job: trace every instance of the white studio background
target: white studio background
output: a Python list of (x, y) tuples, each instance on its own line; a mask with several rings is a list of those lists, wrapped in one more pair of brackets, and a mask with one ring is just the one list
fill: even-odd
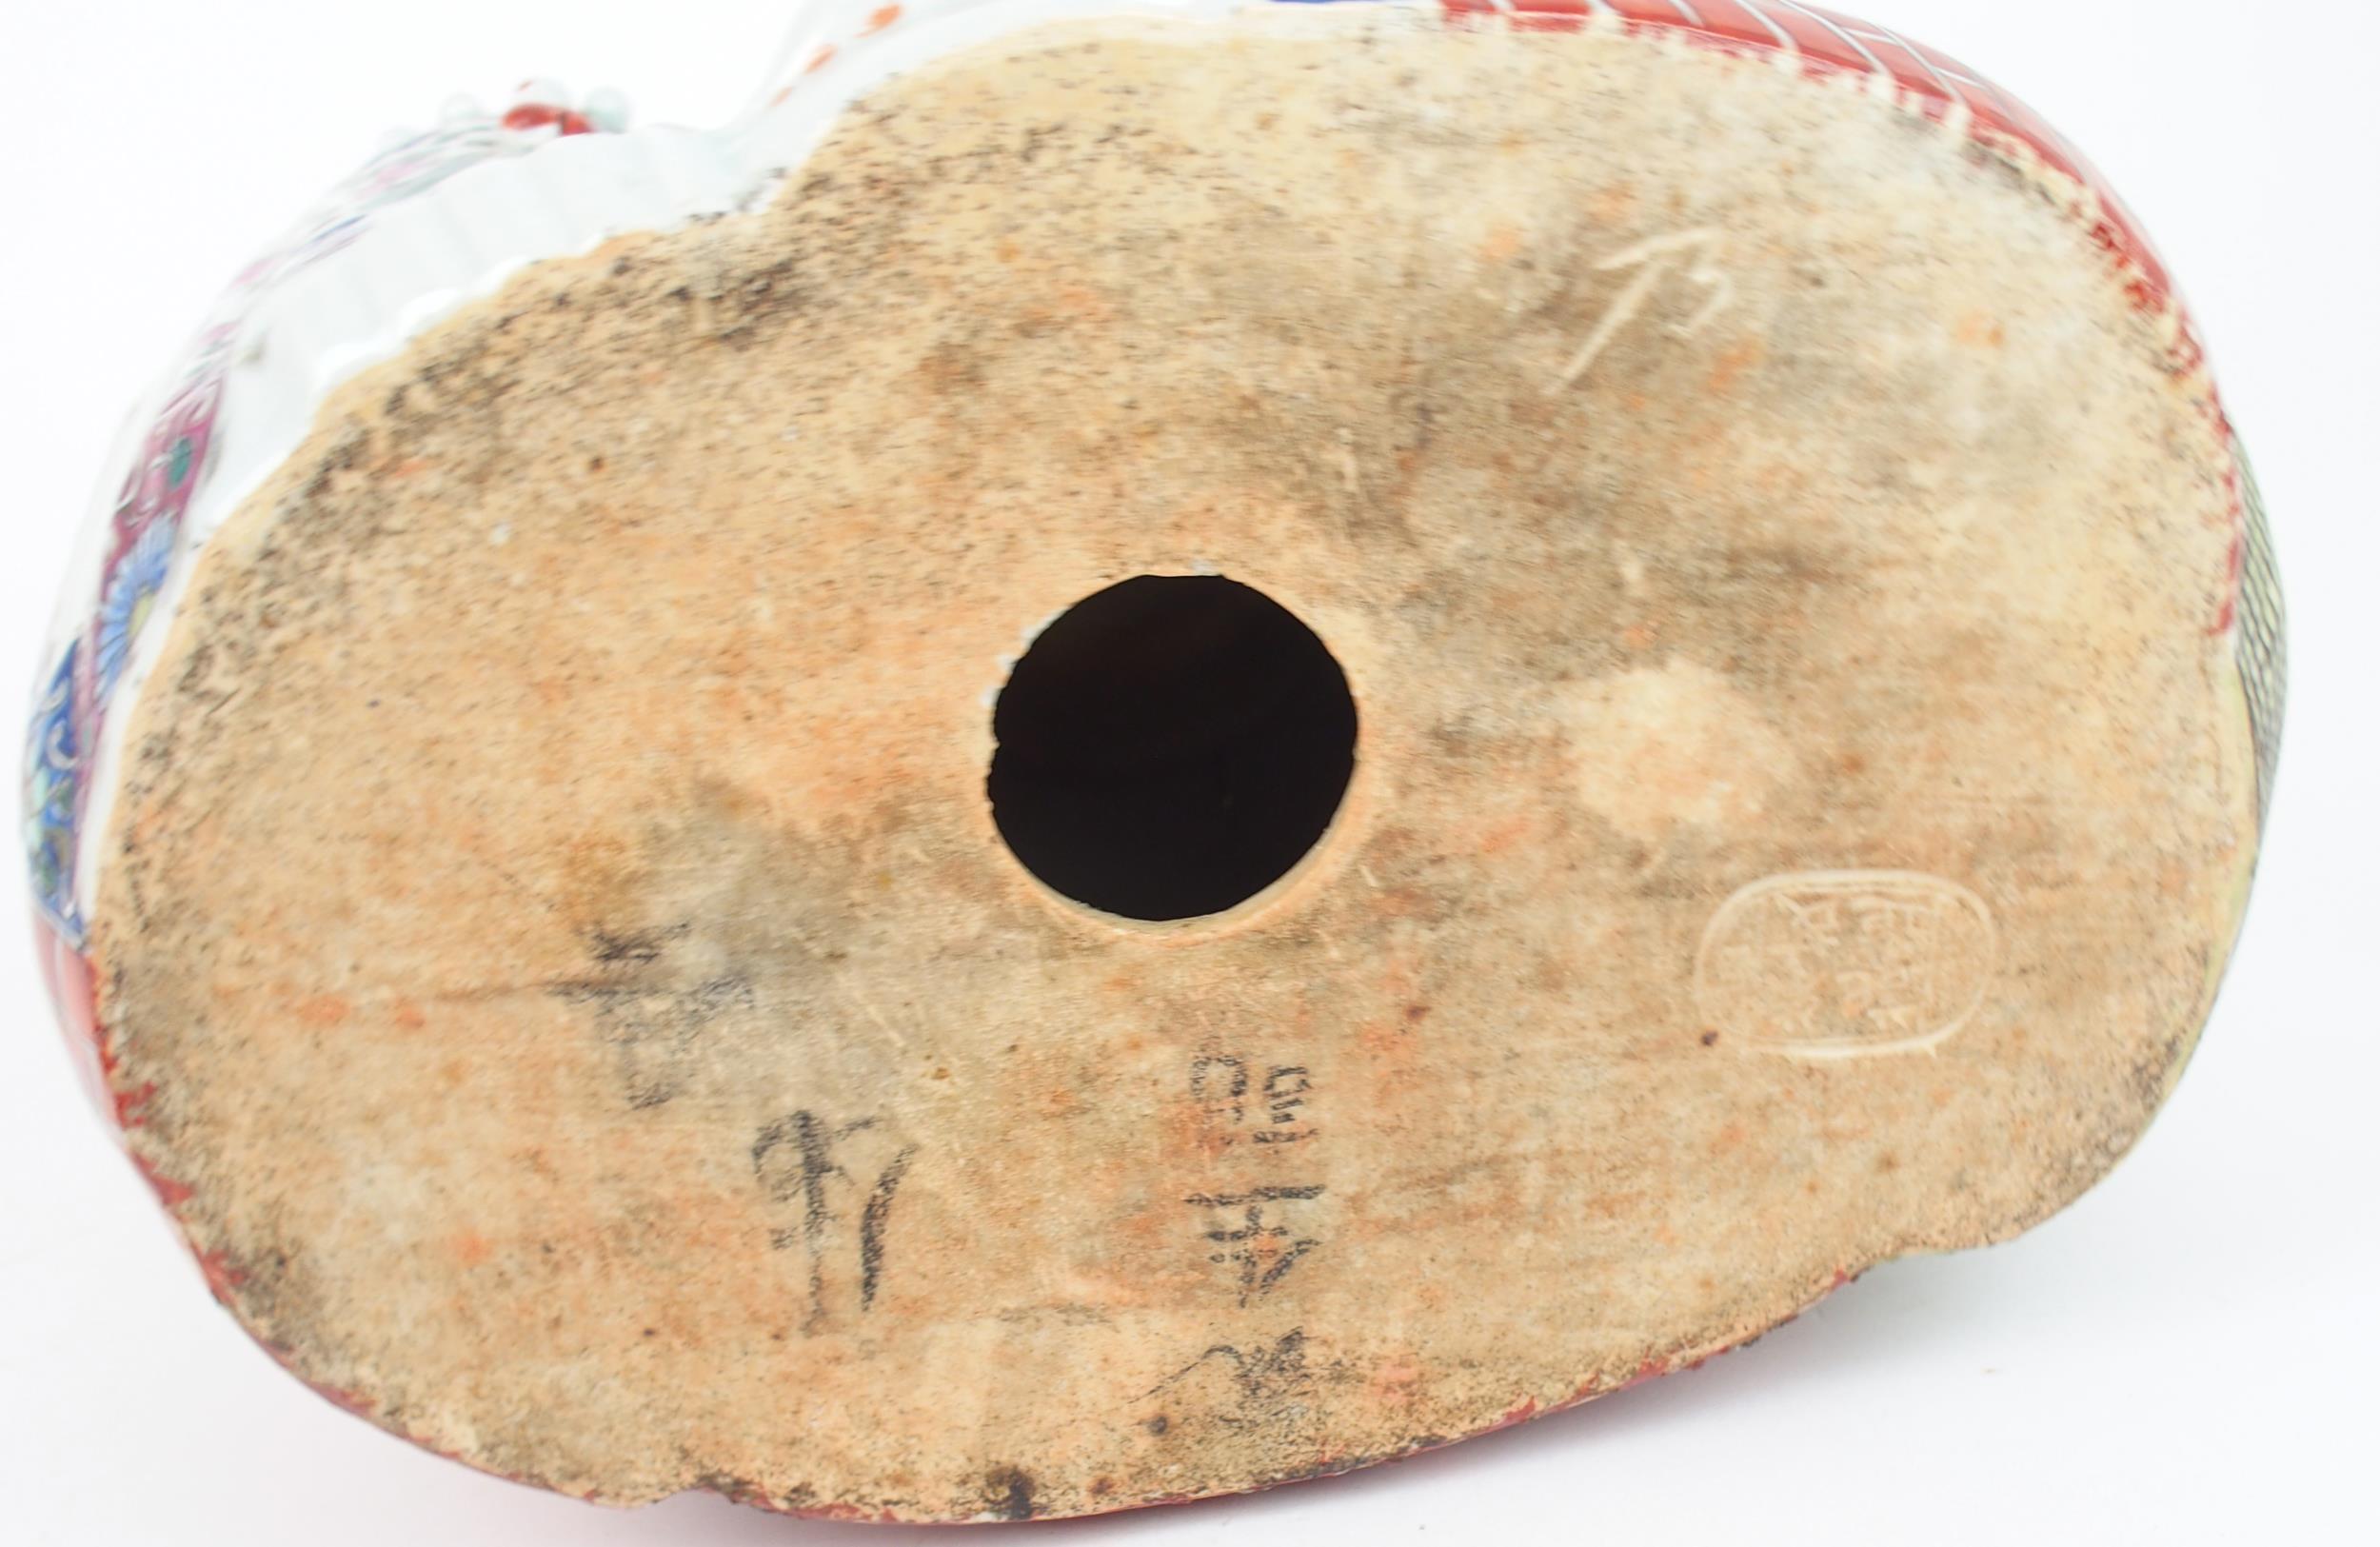
[[(1002, 1542), (1504, 1541), (2131, 1543), (2373, 1541), (2380, 1264), (2380, 910), (2375, 909), (2380, 435), (2380, 134), (2371, 112), (2380, 10), (2362, 0), (1865, 0), (1874, 18), (1946, 50), (2018, 92), (2089, 151), (2145, 221), (2186, 287), (2268, 496), (2292, 609), (2293, 689), (2285, 756), (2255, 905), (2204, 1045), (2172, 1106), (2115, 1175), (2069, 1212), (2010, 1246), (1883, 1267), (1752, 1349), (1611, 1399), (1399, 1465), (1254, 1497), (1062, 1525), (998, 1528)], [(302, 0), (0, 0), (0, 109), (14, 138), (0, 164), (0, 287), (17, 298), (0, 327), (0, 461), (9, 478), (0, 579), (0, 658), (27, 692), (69, 544), (122, 411), (200, 321), (218, 287), (392, 127), (425, 123), (458, 89), (494, 100), (527, 74), (625, 89), (643, 122), (717, 123), (751, 90), (792, 6), (749, 0), (416, 0), (382, 8)], [(473, 1474), (342, 1415), (272, 1365), (212, 1302), (148, 1193), (84, 1102), (48, 1013), (21, 922), (0, 942), (0, 1538), (30, 1544), (893, 1544), (948, 1534), (792, 1521), (690, 1496), (638, 1513), (606, 1512)]]

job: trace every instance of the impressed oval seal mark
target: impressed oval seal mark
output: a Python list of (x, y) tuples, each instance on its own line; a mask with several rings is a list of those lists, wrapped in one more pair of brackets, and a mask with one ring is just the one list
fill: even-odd
[(1973, 891), (1950, 880), (1925, 873), (1879, 870), (1794, 873), (1766, 878), (1739, 889), (1720, 906), (1704, 931), (1695, 963), (1695, 995), (1705, 1020), (1760, 1051), (1807, 1058), (1835, 1059), (1928, 1050), (1958, 1032), (1978, 1007), (1999, 960), (1997, 932), (1988, 906)]

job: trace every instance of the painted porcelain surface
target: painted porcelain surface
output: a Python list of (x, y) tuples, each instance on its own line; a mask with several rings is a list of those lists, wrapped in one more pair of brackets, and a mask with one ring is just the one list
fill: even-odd
[[(24, 764), (24, 836), (44, 973), (97, 1096), (120, 1122), (131, 1116), (109, 1090), (85, 924), (122, 736), (198, 553), (228, 517), (297, 445), (330, 389), (529, 262), (583, 251), (620, 232), (661, 228), (761, 202), (817, 146), (847, 104), (887, 77), (956, 50), (1055, 19), (1140, 14), (1227, 21), (1241, 0), (827, 0), (805, 9), (746, 110), (717, 130), (625, 127), (625, 107), (602, 92), (574, 107), (547, 83), (532, 83), (502, 115), (458, 104), (436, 129), (398, 138), (337, 188), (277, 247), (238, 274), (172, 371), (129, 421), (84, 528), (42, 666)], [(1542, 30), (1609, 26), (1774, 62), (1824, 82), (1885, 95), (2034, 167), (2127, 276), (2136, 305), (2161, 322), (2177, 378), (2199, 369), (2204, 353), (2164, 266), (2128, 211), (2080, 156), (2029, 109), (1953, 60), (1881, 29), (1780, 0), (1274, 0), (1278, 4), (1378, 4), (1411, 12), (1418, 25), (1498, 26)], [(2231, 637), (2257, 755), (2260, 803), (2269, 802), (2283, 716), (2285, 662), (2281, 597), (2255, 485), (2211, 387), (2198, 407), (2233, 466), (2233, 592), (2209, 631)]]

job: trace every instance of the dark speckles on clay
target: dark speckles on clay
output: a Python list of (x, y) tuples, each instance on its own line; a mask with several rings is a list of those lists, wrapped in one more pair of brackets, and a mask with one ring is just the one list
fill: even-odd
[(1028, 1473), (1020, 1468), (1011, 1467), (995, 1470), (988, 1478), (989, 1489), (992, 1499), (991, 1512), (1003, 1520), (1020, 1521), (1032, 1518), (1035, 1506), (1035, 1482)]

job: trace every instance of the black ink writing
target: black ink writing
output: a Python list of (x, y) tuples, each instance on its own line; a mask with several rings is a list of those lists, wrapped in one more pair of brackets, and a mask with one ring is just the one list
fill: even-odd
[(1143, 1394), (1144, 1398), (1155, 1396), (1216, 1359), (1230, 1365), (1236, 1382), (1247, 1398), (1260, 1398), (1281, 1396), (1306, 1383), (1308, 1375), (1305, 1359), (1306, 1338), (1302, 1328), (1292, 1329), (1270, 1347), (1259, 1347), (1254, 1355), (1245, 1354), (1239, 1346), (1219, 1344), (1208, 1348), (1198, 1358)]
[(1217, 1247), (1207, 1260), (1236, 1266), (1240, 1303), (1243, 1307), (1270, 1293), (1308, 1253), (1322, 1243), (1318, 1237), (1305, 1236), (1272, 1218), (1295, 1212), (1287, 1205), (1318, 1199), (1325, 1189), (1319, 1185), (1269, 1186), (1225, 1195), (1191, 1195), (1184, 1201), (1201, 1209), (1239, 1212), (1237, 1224), (1205, 1230), (1204, 1239)]
[(597, 1025), (614, 1049), (629, 1105), (640, 1110), (662, 1106), (677, 1097), (701, 1062), (701, 1046), (713, 1023), (732, 1009), (751, 1010), (756, 1002), (750, 982), (741, 976), (710, 977), (685, 984), (652, 981), (668, 975), (664, 960), (668, 943), (688, 932), (684, 924), (665, 930), (589, 931), (585, 939), (597, 975), (548, 984), (548, 992), (566, 1002), (592, 1006)]
[(1220, 1126), (1237, 1127), (1245, 1117), (1244, 1100), (1250, 1080), (1244, 1064), (1236, 1058), (1205, 1056), (1196, 1059), (1191, 1065), (1190, 1085), (1192, 1096)]
[[(837, 1157), (849, 1140), (878, 1128), (873, 1116), (836, 1125), (804, 1109), (762, 1129), (751, 1151), (754, 1172), (773, 1202), (800, 1205), (800, 1223), (772, 1232), (771, 1244), (779, 1249), (802, 1248), (808, 1256), (810, 1311), (803, 1330), (812, 1332), (828, 1318), (827, 1264), (840, 1217), (834, 1207), (835, 1188), (860, 1189), (861, 1183)], [(884, 1263), (884, 1234), (894, 1199), (915, 1154), (915, 1145), (897, 1147), (866, 1187), (858, 1223), (859, 1307), (863, 1312), (872, 1308), (881, 1286)]]
[(1263, 1102), (1268, 1125), (1258, 1129), (1252, 1137), (1259, 1143), (1289, 1142), (1309, 1138), (1315, 1130), (1304, 1124), (1299, 1110), (1307, 1104), (1304, 1098), (1313, 1088), (1309, 1072), (1304, 1066), (1272, 1067), (1265, 1081)]
[(1317, 1132), (1305, 1110), (1315, 1087), (1309, 1068), (1302, 1065), (1266, 1065), (1260, 1083), (1246, 1061), (1235, 1057), (1209, 1055), (1195, 1059), (1190, 1069), (1190, 1093), (1205, 1113), (1210, 1126), (1227, 1144), (1244, 1136), (1257, 1143), (1273, 1144), (1294, 1142), (1312, 1138)]

